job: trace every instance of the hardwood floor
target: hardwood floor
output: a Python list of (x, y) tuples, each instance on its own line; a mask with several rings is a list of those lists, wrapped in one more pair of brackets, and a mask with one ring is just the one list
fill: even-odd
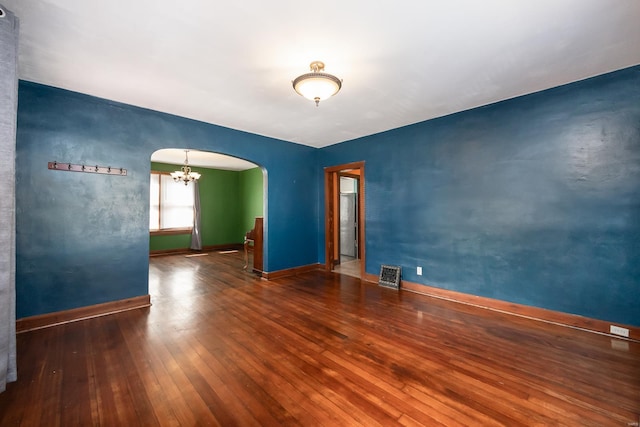
[(336, 265), (333, 271), (340, 274), (360, 278), (360, 259), (349, 259), (351, 260), (342, 261), (340, 264)]
[(243, 270), (242, 254), (214, 254), (190, 258), (178, 255), (150, 259), (151, 307), (20, 334), (18, 338), (19, 380), (0, 395), (0, 426), (46, 426), (259, 426), (298, 425), (307, 426), (419, 426), (637, 426), (640, 410), (640, 344), (561, 327), (359, 282), (356, 278), (321, 271), (267, 282)]

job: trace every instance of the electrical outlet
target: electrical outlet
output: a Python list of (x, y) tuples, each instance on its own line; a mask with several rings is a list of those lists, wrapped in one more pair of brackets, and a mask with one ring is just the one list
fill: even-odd
[(418, 266), (417, 269), (417, 275), (420, 275), (421, 277), (422, 273), (422, 267)]
[(620, 327), (614, 325), (610, 325), (610, 333), (613, 334), (618, 335), (629, 338), (629, 329)]

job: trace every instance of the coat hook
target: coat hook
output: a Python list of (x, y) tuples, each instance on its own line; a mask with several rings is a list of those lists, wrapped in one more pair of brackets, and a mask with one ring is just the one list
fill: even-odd
[(127, 170), (123, 168), (115, 168), (111, 166), (102, 166), (98, 165), (92, 166), (83, 164), (59, 163), (56, 161), (48, 162), (47, 167), (51, 170), (59, 170), (79, 172), (92, 173), (113, 175), (114, 174), (118, 174), (119, 170), (119, 175), (123, 176), (127, 176)]

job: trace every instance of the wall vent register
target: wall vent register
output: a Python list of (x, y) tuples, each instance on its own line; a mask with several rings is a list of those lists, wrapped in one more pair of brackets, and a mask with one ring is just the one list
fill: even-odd
[(382, 286), (391, 288), (396, 289), (400, 289), (401, 268), (400, 266), (396, 266), (382, 265), (379, 278), (379, 285)]

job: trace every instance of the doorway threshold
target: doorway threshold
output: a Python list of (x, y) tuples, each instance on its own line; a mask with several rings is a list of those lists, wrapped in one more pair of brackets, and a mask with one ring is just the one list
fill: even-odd
[(360, 264), (361, 260), (355, 258), (354, 260), (343, 262), (335, 266), (336, 267), (332, 270), (337, 273), (354, 277), (361, 278), (360, 273)]

